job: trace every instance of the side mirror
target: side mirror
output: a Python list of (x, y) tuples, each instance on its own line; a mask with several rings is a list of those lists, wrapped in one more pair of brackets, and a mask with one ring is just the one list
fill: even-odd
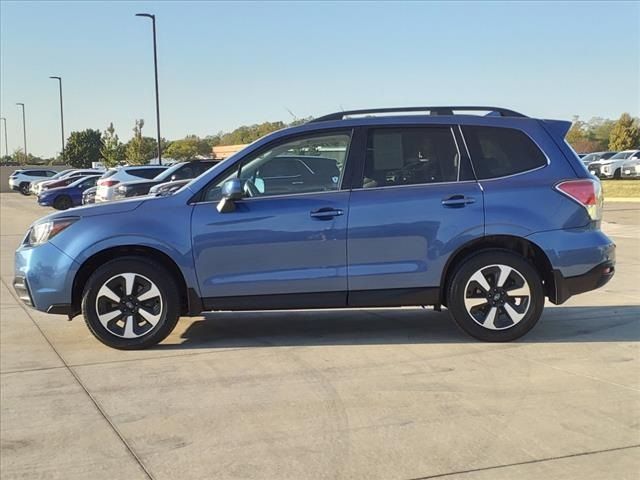
[(222, 187), (222, 198), (217, 206), (217, 210), (221, 213), (229, 213), (235, 211), (235, 201), (243, 198), (244, 191), (243, 182), (239, 179), (235, 178), (225, 182)]

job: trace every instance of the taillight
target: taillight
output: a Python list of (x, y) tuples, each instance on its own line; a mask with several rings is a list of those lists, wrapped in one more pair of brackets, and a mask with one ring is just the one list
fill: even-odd
[(99, 186), (111, 187), (120, 183), (118, 180), (101, 180), (97, 182)]
[(601, 185), (599, 181), (594, 179), (578, 179), (574, 180), (564, 181), (556, 185), (556, 189), (581, 205), (586, 209), (589, 215), (592, 220), (600, 220), (602, 217), (603, 198)]

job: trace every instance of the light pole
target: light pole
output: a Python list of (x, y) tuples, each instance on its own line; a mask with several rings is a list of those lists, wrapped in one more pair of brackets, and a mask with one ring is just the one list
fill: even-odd
[(62, 81), (61, 77), (57, 76), (51, 76), (48, 78), (58, 80), (59, 84), (59, 95), (60, 105), (61, 127), (61, 144), (62, 148), (61, 153), (61, 157), (64, 153), (65, 141), (64, 128), (63, 105), (62, 85)]
[(0, 117), (0, 120), (4, 122), (4, 137), (5, 153), (5, 157), (8, 157), (8, 152), (7, 133), (7, 129), (6, 118), (4, 117)]
[(155, 15), (146, 13), (139, 13), (135, 16), (150, 18), (152, 20), (153, 38), (154, 67), (155, 75), (155, 86), (156, 108), (157, 137), (157, 153), (159, 164), (162, 165), (161, 150), (160, 120), (159, 101), (158, 75), (157, 60), (156, 24)]
[(22, 110), (23, 124), (23, 132), (24, 148), (25, 164), (27, 163), (28, 159), (27, 149), (26, 134), (26, 130), (25, 109), (25, 104), (23, 103), (16, 103), (16, 105), (21, 106)]

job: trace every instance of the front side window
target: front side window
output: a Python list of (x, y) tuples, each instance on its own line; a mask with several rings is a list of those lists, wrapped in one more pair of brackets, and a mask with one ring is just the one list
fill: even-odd
[(546, 165), (547, 161), (543, 153), (525, 133), (516, 129), (496, 127), (470, 126), (464, 126), (463, 131), (475, 171), (478, 179), (488, 179), (507, 176), (532, 170)]
[(460, 157), (451, 129), (446, 127), (404, 127), (402, 128), (387, 128), (370, 130), (368, 137), (364, 173), (363, 188), (369, 188), (457, 181)]
[(262, 197), (339, 190), (350, 143), (350, 133), (333, 133), (303, 137), (299, 137), (294, 140), (280, 144), (268, 150), (243, 160), (239, 166), (228, 172), (205, 191), (204, 201), (220, 200), (220, 190), (225, 181), (234, 178), (240, 178), (244, 182), (246, 196), (251, 197)]

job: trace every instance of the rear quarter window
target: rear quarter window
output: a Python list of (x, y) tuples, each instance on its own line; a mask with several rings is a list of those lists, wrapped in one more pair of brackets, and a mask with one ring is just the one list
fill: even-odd
[(524, 133), (518, 130), (509, 128), (476, 126), (464, 126), (463, 131), (477, 178), (482, 180), (507, 176), (532, 170), (546, 165), (547, 159), (537, 145)]

